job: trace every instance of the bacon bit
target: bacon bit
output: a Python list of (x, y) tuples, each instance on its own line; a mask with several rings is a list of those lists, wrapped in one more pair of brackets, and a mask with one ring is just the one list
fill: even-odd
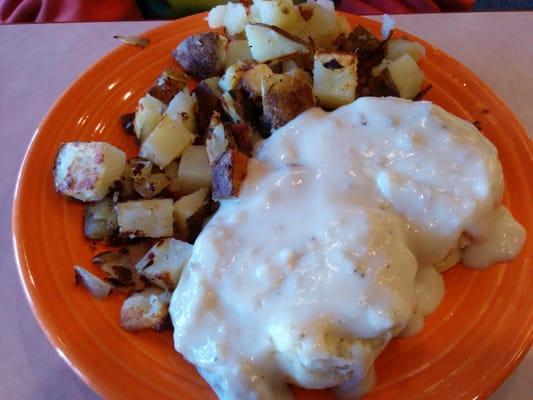
[(113, 38), (122, 41), (123, 43), (143, 48), (147, 47), (150, 42), (150, 40), (149, 39), (136, 36), (135, 36), (114, 35)]

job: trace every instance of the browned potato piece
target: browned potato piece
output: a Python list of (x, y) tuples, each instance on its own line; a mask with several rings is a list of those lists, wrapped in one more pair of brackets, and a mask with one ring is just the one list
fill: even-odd
[(268, 65), (264, 64), (257, 64), (252, 68), (247, 71), (245, 71), (241, 79), (241, 86), (250, 97), (261, 97), (261, 82), (264, 77), (272, 76), (273, 72)]
[(200, 79), (205, 79), (213, 76), (220, 75), (224, 72), (228, 40), (215, 32), (206, 32), (189, 36), (177, 46), (173, 53), (174, 58), (186, 72), (195, 78)]
[(359, 58), (364, 59), (380, 48), (380, 41), (373, 33), (369, 31), (361, 25), (357, 25), (348, 36), (340, 43), (339, 48), (340, 51), (351, 52), (357, 52)]
[(87, 238), (93, 240), (111, 240), (117, 233), (118, 224), (113, 202), (110, 197), (107, 197), (102, 200), (93, 204), (87, 206), (84, 211), (84, 233)]
[(227, 149), (215, 162), (212, 167), (213, 179), (213, 189), (212, 198), (215, 200), (219, 200), (232, 197), (237, 196), (239, 192), (240, 186), (247, 173), (248, 156), (234, 149)]
[(208, 155), (205, 146), (199, 145), (194, 145), (186, 148), (182, 155), (178, 170), (178, 185), (182, 194), (186, 194), (191, 193), (201, 188), (209, 187), (211, 183), (211, 171), (209, 166)]
[(94, 297), (101, 299), (107, 297), (111, 292), (113, 288), (111, 284), (104, 281), (95, 275), (91, 273), (84, 268), (80, 266), (74, 266), (75, 284), (84, 286)]
[(193, 91), (193, 93), (196, 97), (198, 106), (197, 109), (196, 120), (198, 133), (200, 137), (205, 137), (206, 131), (209, 125), (212, 116), (214, 112), (222, 113), (223, 111), (218, 91), (218, 84), (212, 87), (209, 82), (204, 80), (198, 84), (198, 85)]
[(170, 292), (157, 288), (148, 288), (139, 292), (135, 292), (124, 301), (121, 310), (121, 325), (125, 330), (132, 331), (137, 331), (145, 329), (152, 329), (160, 331), (171, 327), (171, 322), (169, 316), (168, 309), (171, 296)]
[(204, 219), (209, 215), (211, 210), (209, 196), (209, 188), (202, 188), (188, 195), (182, 197), (174, 203), (174, 221), (177, 229), (180, 235), (185, 238), (192, 244), (199, 233), (202, 227)]
[(252, 56), (255, 61), (262, 62), (266, 62), (274, 60), (286, 59), (296, 55), (309, 53), (312, 49), (310, 44), (298, 37), (293, 35), (286, 31), (278, 27), (261, 23), (250, 23), (245, 25), (245, 30)]
[(261, 88), (262, 96), (264, 122), (272, 131), (286, 124), (302, 112), (315, 105), (315, 100), (312, 87), (300, 80), (284, 74), (275, 74), (263, 79)]
[(348, 53), (336, 51), (330, 52), (316, 52), (313, 74), (314, 75), (313, 88), (313, 93), (318, 99), (319, 104), (325, 108), (329, 109), (333, 109), (351, 102), (355, 100), (356, 90), (358, 80), (357, 73), (357, 55), (353, 53)]
[(369, 81), (368, 89), (369, 91), (368, 95), (372, 96), (381, 97), (389, 96), (400, 97), (400, 94), (398, 89), (390, 74), (389, 70), (386, 68), (376, 76), (372, 76)]
[(188, 83), (188, 77), (182, 72), (172, 69), (167, 69), (159, 76), (155, 84), (149, 89), (148, 93), (162, 102), (168, 105), (175, 95), (186, 87)]

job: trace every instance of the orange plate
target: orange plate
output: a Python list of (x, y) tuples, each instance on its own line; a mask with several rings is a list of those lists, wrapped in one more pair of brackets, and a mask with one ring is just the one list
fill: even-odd
[[(134, 110), (137, 101), (164, 68), (175, 65), (170, 55), (172, 49), (186, 36), (207, 29), (203, 13), (170, 23), (145, 34), (152, 43), (145, 49), (122, 45), (94, 65), (67, 90), (44, 119), (28, 150), (21, 170), (15, 195), (13, 219), (15, 248), (21, 280), (33, 311), (52, 344), (80, 377), (106, 399), (116, 398), (201, 399), (216, 397), (191, 365), (173, 350), (171, 333), (144, 332), (133, 334), (121, 330), (118, 319), (122, 296), (114, 295), (102, 301), (92, 298), (85, 290), (74, 286), (73, 264), (89, 265), (95, 249), (82, 235), (82, 205), (54, 193), (51, 167), (61, 142), (103, 140), (127, 150), (129, 157), (135, 154), (136, 146), (132, 137), (124, 134), (118, 121), (120, 115)], [(367, 399), (401, 398), (468, 399), (487, 396), (503, 381), (529, 349), (533, 336), (533, 263), (531, 257), (533, 245), (533, 216), (532, 183), (528, 176), (533, 168), (533, 148), (526, 134), (510, 111), (484, 84), (461, 64), (425, 42), (427, 57), (422, 66), (433, 87), (428, 97), (446, 109), (470, 121), (479, 120), (484, 133), (498, 148), (507, 184), (505, 202), (530, 234), (523, 252), (514, 261), (481, 271), (456, 267), (445, 273), (446, 296), (438, 310), (430, 316), (422, 333), (412, 338), (395, 340), (380, 357), (377, 363), (377, 384)], [(311, 392), (296, 389), (299, 398), (333, 398), (329, 391)], [(379, 29), (378, 23), (347, 14), (351, 24), (359, 23), (375, 31)]]

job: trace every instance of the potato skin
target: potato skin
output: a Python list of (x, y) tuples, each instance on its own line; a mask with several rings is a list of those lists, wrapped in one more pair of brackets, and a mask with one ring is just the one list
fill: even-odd
[[(223, 110), (220, 99), (206, 83), (202, 81), (196, 87), (193, 91), (196, 97), (198, 105), (196, 115), (197, 127), (200, 138), (204, 139), (212, 116), (214, 112), (223, 113)], [(201, 142), (197, 142), (197, 144), (203, 143), (203, 139)]]
[(306, 83), (300, 80), (284, 74), (276, 74), (264, 78), (262, 82), (262, 97), (264, 122), (269, 129), (274, 130), (284, 125), (293, 119), (299, 114), (315, 105), (315, 100), (312, 87)]
[(217, 159), (212, 167), (213, 180), (212, 185), (213, 190), (212, 195), (213, 200), (219, 200), (233, 197), (238, 195), (241, 184), (246, 175), (248, 162), (249, 157), (239, 151), (232, 149), (228, 149)]
[(188, 82), (187, 76), (175, 70), (170, 69), (163, 72), (158, 78), (154, 84), (149, 90), (148, 93), (153, 97), (168, 105), (175, 95), (186, 87)]
[(181, 42), (173, 52), (173, 58), (188, 74), (197, 79), (205, 79), (213, 76), (220, 75), (224, 72), (227, 43), (227, 39), (215, 32), (207, 32), (191, 35)]

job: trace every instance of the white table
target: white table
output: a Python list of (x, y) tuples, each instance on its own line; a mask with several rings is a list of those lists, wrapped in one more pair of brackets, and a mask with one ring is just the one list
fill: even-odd
[[(34, 400), (39, 399), (94, 399), (99, 398), (75, 376), (50, 345), (36, 323), (25, 299), (17, 276), (11, 241), (11, 203), (16, 175), (25, 150), (40, 120), (56, 98), (78, 75), (100, 57), (120, 43), (112, 39), (113, 34), (136, 34), (157, 26), (160, 22), (124, 22), (120, 23), (94, 23), (46, 24), (0, 26), (0, 147), (2, 167), (0, 171), (0, 200), (4, 206), (0, 212), (0, 252), (6, 257), (0, 265), (0, 399)], [(398, 27), (422, 37), (452, 55), (479, 75), (507, 103), (531, 135), (533, 131), (533, 74), (533, 12), (485, 13), (395, 16)], [(524, 400), (533, 398), (533, 354), (531, 351), (519, 367), (490, 400)]]

